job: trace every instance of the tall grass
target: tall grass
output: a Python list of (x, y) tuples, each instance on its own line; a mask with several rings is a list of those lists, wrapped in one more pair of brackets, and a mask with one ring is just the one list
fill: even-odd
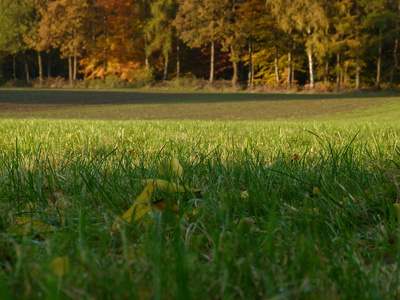
[[(91, 121), (2, 120), (0, 124), (0, 224), (2, 231), (0, 243), (0, 293), (10, 298), (137, 299), (257, 298), (338, 299), (394, 299), (399, 297), (399, 222), (393, 205), (400, 197), (397, 183), (400, 175), (399, 128), (388, 123), (366, 123), (354, 124), (299, 122)], [(159, 178), (158, 166), (164, 157), (177, 157), (185, 171), (181, 180), (188, 191), (184, 194), (169, 193), (157, 190), (153, 199), (179, 202), (180, 214), (155, 213), (147, 225), (127, 224), (117, 230), (112, 226), (116, 216), (122, 216), (144, 187), (138, 179)], [(19, 217), (29, 217), (53, 226), (53, 231), (43, 232), (36, 228), (27, 232), (8, 231)], [(62, 276), (55, 275), (51, 263), (55, 257), (68, 257), (70, 272)], [(53, 206), (48, 196), (63, 195), (64, 206)]]

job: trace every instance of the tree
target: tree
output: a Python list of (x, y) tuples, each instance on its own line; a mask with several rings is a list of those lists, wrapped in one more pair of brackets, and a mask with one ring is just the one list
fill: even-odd
[[(163, 81), (167, 79), (169, 59), (170, 54), (172, 50), (173, 40), (177, 36), (174, 21), (179, 7), (176, 0), (156, 0), (150, 4), (151, 17), (149, 19), (147, 25), (147, 32), (149, 33), (150, 41), (148, 49), (149, 54), (155, 52), (153, 51), (161, 50), (165, 62), (164, 65)], [(177, 64), (177, 69), (180, 67), (178, 62)], [(176, 74), (179, 74), (178, 69)], [(179, 57), (177, 60), (179, 62)]]
[(397, 54), (400, 35), (400, 0), (398, 0), (397, 3), (397, 17), (395, 23), (396, 23), (395, 28), (395, 39), (393, 53), (394, 59), (394, 63), (391, 71), (390, 78), (390, 85), (388, 89), (393, 90), (394, 79), (394, 75), (397, 69), (398, 65), (398, 52)]
[(310, 89), (314, 89), (315, 85), (314, 62), (315, 49), (323, 35), (324, 35), (328, 28), (328, 21), (325, 9), (324, 8), (324, 0), (297, 0), (293, 2), (291, 9), (295, 10), (293, 14), (295, 26), (298, 30), (304, 34), (306, 38), (305, 46), (308, 60)]
[(52, 1), (42, 1), (39, 10), (41, 15), (41, 19), (39, 22), (39, 38), (44, 41), (48, 41), (52, 47), (60, 49), (63, 58), (68, 58), (69, 78), (71, 86), (75, 82), (77, 77), (78, 57), (83, 55), (81, 50), (83, 49), (86, 41), (87, 40), (86, 19), (89, 14), (88, 11), (89, 5), (88, 0), (56, 0)]
[[(33, 3), (28, 0), (2, 0), (0, 3), (0, 22), (1, 26), (0, 37), (0, 51), (8, 53), (13, 56), (13, 76), (16, 80), (16, 64), (15, 57), (18, 53), (25, 52), (28, 48), (28, 46), (24, 39), (24, 37), (30, 30), (35, 15)], [(29, 70), (25, 54), (23, 57), (27, 82), (31, 81), (30, 80)]]
[(214, 64), (215, 52), (215, 43), (221, 40), (221, 33), (222, 29), (220, 21), (225, 12), (225, 8), (229, 6), (229, 1), (227, 0), (216, 1), (210, 0), (181, 0), (176, 21), (176, 25), (182, 39), (185, 42), (191, 47), (199, 47), (210, 44), (210, 75), (209, 80), (211, 84), (214, 80), (215, 62)]
[[(115, 74), (122, 80), (133, 81), (135, 76), (134, 71), (140, 69), (146, 63), (147, 52), (144, 48), (144, 28), (143, 1), (139, 0), (96, 0), (90, 8), (91, 15), (86, 22), (92, 25), (85, 27), (90, 29), (90, 34), (85, 42), (90, 43), (85, 46), (85, 55), (80, 61), (86, 79), (100, 78), (104, 79), (108, 75)], [(146, 74), (140, 74), (148, 77), (148, 71), (146, 70)]]
[(396, 12), (391, 9), (389, 1), (385, 0), (367, 1), (363, 0), (360, 4), (364, 7), (365, 14), (362, 21), (363, 25), (368, 31), (365, 32), (364, 37), (368, 41), (368, 45), (372, 48), (374, 56), (376, 56), (376, 73), (375, 88), (379, 89), (381, 84), (382, 76), (383, 50), (387, 37), (390, 32), (390, 27), (396, 16)]
[[(254, 42), (257, 37), (266, 30), (268, 30), (265, 25), (265, 16), (268, 16), (266, 9), (265, 2), (261, 0), (251, 0), (247, 1), (242, 1), (236, 12), (238, 16), (235, 19), (233, 30), (235, 32), (227, 34), (228, 40), (230, 36), (235, 49), (235, 53), (239, 52), (240, 46), (238, 46), (247, 44), (248, 66), (248, 81), (247, 83), (248, 87), (252, 87), (254, 82), (254, 61), (253, 56)], [(237, 69), (237, 67), (233, 69)]]
[(267, 6), (271, 13), (273, 17), (276, 28), (282, 30), (286, 36), (287, 50), (288, 51), (287, 56), (288, 61), (287, 64), (288, 71), (287, 72), (287, 85), (290, 86), (293, 84), (294, 80), (293, 57), (293, 49), (295, 38), (298, 34), (297, 30), (298, 26), (296, 22), (296, 14), (298, 14), (298, 9), (299, 3), (294, 3), (297, 1), (285, 0), (280, 1), (270, 0), (266, 0)]

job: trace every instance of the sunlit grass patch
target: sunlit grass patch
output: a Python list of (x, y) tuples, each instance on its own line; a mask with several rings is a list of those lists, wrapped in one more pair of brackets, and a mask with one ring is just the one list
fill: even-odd
[[(366, 298), (396, 299), (399, 295), (399, 224), (398, 213), (400, 170), (399, 127), (392, 123), (352, 123), (300, 121), (295, 122), (127, 121), (1, 120), (0, 125), (0, 226), (2, 231), (0, 242), (0, 292), (11, 297), (79, 299), (96, 298), (162, 298), (305, 298), (309, 299)], [(139, 202), (147, 209), (139, 221)], [(125, 222), (117, 222), (128, 212)]]

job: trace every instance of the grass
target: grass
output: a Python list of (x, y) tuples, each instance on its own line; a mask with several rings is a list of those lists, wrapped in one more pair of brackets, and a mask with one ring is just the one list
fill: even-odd
[(363, 93), (345, 94), (341, 95), (272, 94), (246, 93), (188, 93), (152, 92), (148, 91), (134, 92), (128, 90), (112, 91), (72, 90), (67, 91), (57, 90), (34, 90), (30, 89), (22, 90), (5, 89), (0, 92), (0, 118), (35, 118), (58, 119), (91, 119), (114, 120), (159, 120), (163, 119), (178, 120), (258, 120), (281, 119), (322, 116), (347, 112), (362, 108), (372, 108), (394, 102), (395, 107), (400, 106), (398, 94), (393, 94), (388, 96), (382, 93), (373, 94)]
[[(315, 299), (395, 299), (400, 297), (399, 272), (399, 221), (393, 204), (399, 201), (400, 159), (400, 127), (394, 113), (399, 101), (372, 99), (387, 104), (321, 117), (271, 121), (260, 121), (130, 120), (63, 120), (3, 118), (0, 122), (0, 225), (2, 232), (0, 240), (0, 292), (3, 298), (93, 299), (163, 299), (232, 298)], [(177, 157), (184, 169), (181, 183), (186, 189), (186, 194), (156, 190), (152, 201), (179, 202), (179, 213), (157, 212), (148, 216), (147, 224), (124, 224), (119, 228), (113, 228), (114, 220), (128, 209), (144, 187), (139, 179), (154, 178), (172, 179), (167, 175), (159, 175), (158, 167), (164, 158)], [(14, 226), (17, 218), (29, 217), (53, 228), (46, 233), (39, 225), (21, 232)], [(69, 266), (54, 267), (55, 258), (63, 258)], [(211, 104), (214, 96), (206, 95)]]

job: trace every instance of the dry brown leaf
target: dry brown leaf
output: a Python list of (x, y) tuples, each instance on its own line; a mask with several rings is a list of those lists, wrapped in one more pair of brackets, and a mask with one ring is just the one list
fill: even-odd
[(165, 212), (167, 209), (172, 212), (178, 214), (179, 212), (179, 206), (174, 202), (167, 203), (164, 199), (160, 199), (151, 203), (151, 205), (152, 209), (156, 211)]
[(50, 194), (47, 195), (47, 199), (51, 205), (52, 204), (54, 206), (65, 206), (67, 201), (67, 197), (63, 194), (62, 194), (61, 190), (56, 190), (54, 193)]
[(300, 158), (298, 154), (296, 154), (296, 153), (292, 155), (290, 160), (291, 160), (292, 163), (295, 162), (299, 161), (299, 157)]

